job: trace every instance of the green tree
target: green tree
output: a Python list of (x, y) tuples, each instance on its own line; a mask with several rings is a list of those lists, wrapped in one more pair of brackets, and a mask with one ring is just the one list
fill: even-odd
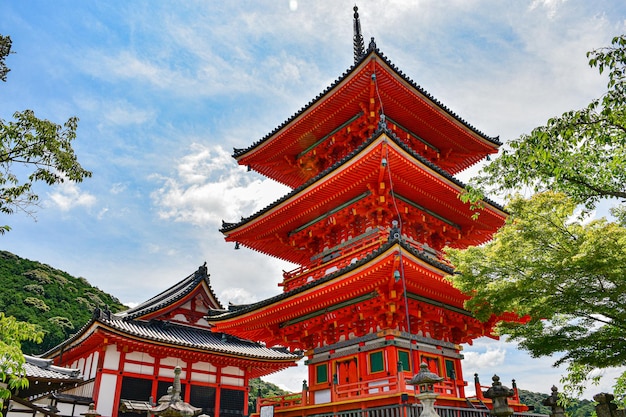
[[(61, 183), (66, 180), (80, 182), (85, 178), (91, 177), (92, 173), (82, 168), (79, 163), (72, 147), (72, 142), (76, 137), (78, 118), (72, 117), (62, 125), (59, 125), (48, 120), (37, 118), (32, 110), (13, 113), (14, 121), (6, 121), (0, 118), (0, 213), (12, 214), (17, 210), (32, 214), (39, 198), (33, 190), (34, 183), (41, 182), (50, 185)], [(9, 69), (5, 63), (5, 59), (11, 52), (11, 40), (9, 36), (0, 35), (0, 80), (5, 81)], [(11, 229), (9, 225), (0, 226), (0, 235)]]
[(26, 379), (23, 367), (25, 360), (21, 350), (21, 342), (26, 341), (41, 342), (43, 335), (34, 324), (17, 321), (14, 317), (6, 316), (0, 311), (0, 380), (7, 384), (6, 389), (0, 384), (0, 410), (2, 410), (4, 405), (4, 401), (9, 400), (12, 390), (21, 389), (28, 386), (28, 380)]
[(524, 320), (500, 322), (498, 330), (502, 334), (506, 334), (534, 357), (557, 355), (556, 365), (567, 364), (570, 376), (566, 381), (565, 392), (576, 396), (580, 394), (592, 370), (626, 365), (626, 302), (626, 226), (602, 219), (585, 222), (575, 215), (577, 203), (562, 193), (544, 192), (527, 199), (515, 196), (507, 207), (510, 213), (505, 225), (495, 234), (492, 241), (480, 247), (471, 247), (465, 250), (447, 249), (447, 256), (459, 272), (450, 278), (455, 286), (472, 297), (465, 305), (481, 320), (487, 320), (494, 315), (501, 316), (510, 311)]

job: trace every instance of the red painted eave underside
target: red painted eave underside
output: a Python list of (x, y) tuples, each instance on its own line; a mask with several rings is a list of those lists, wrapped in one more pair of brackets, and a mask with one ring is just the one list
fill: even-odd
[[(472, 212), (467, 204), (462, 203), (458, 198), (462, 188), (424, 164), (402, 149), (385, 135), (382, 135), (366, 148), (341, 166), (301, 191), (253, 218), (235, 229), (224, 232), (227, 241), (236, 242), (260, 252), (301, 265), (307, 264), (312, 254), (300, 252), (289, 244), (288, 233), (315, 219), (342, 204), (358, 196), (372, 188), (377, 189), (381, 175), (381, 161), (384, 156), (387, 160), (387, 168), (391, 175), (394, 193), (410, 199), (416, 203), (459, 225), (467, 234), (454, 245), (478, 245), (490, 239), (492, 235), (503, 223), (506, 216), (501, 210), (487, 204), (477, 220), (472, 219)], [(388, 173), (383, 173), (382, 180), (388, 180)]]
[[(248, 166), (266, 176), (294, 188), (303, 183), (303, 177), (298, 168), (287, 164), (286, 159), (296, 159), (297, 155), (363, 110), (365, 104), (368, 115), (370, 98), (372, 94), (372, 73), (376, 74), (378, 91), (374, 96), (378, 107), (378, 97), (382, 102), (385, 115), (438, 148), (442, 154), (441, 167), (452, 174), (458, 173), (484, 158), (488, 154), (496, 153), (499, 145), (486, 139), (465, 125), (399, 75), (375, 54), (356, 68), (322, 97), (317, 100), (281, 129), (264, 139), (244, 153), (236, 156), (239, 164)], [(372, 120), (373, 127), (378, 122), (378, 114)], [(451, 163), (446, 163), (446, 155), (452, 155)]]
[[(313, 286), (305, 290), (295, 290), (292, 294), (277, 298), (274, 302), (260, 303), (258, 308), (239, 314), (226, 315), (222, 318), (209, 319), (213, 331), (224, 332), (248, 339), (269, 342), (276, 335), (271, 335), (270, 328), (315, 312), (323, 311), (336, 305), (376, 291), (380, 311), (385, 311), (390, 300), (388, 295), (393, 289), (398, 297), (403, 293), (402, 281), (396, 281), (393, 273), (398, 267), (399, 253), (403, 249), (397, 244), (366, 264), (332, 279)], [(463, 309), (463, 303), (468, 297), (464, 295), (443, 278), (444, 272), (403, 251), (403, 259), (407, 292), (419, 295), (430, 300), (435, 304), (447, 305), (459, 309)], [(477, 320), (468, 315), (464, 320), (475, 323), (475, 327), (483, 327)], [(402, 305), (401, 299), (397, 298), (395, 303)], [(491, 323), (485, 325), (485, 329), (492, 327)]]

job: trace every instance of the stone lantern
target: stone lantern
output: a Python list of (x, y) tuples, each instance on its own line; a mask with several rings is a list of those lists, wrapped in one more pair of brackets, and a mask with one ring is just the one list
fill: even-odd
[(492, 400), (493, 404), (493, 408), (490, 412), (490, 414), (498, 417), (505, 417), (513, 414), (514, 410), (508, 406), (508, 398), (514, 396), (514, 390), (502, 385), (499, 376), (495, 375), (492, 378), (492, 386), (488, 390), (483, 392), (484, 397)]
[(185, 402), (181, 398), (181, 389), (180, 376), (181, 370), (180, 366), (176, 366), (174, 373), (174, 379), (173, 386), (168, 388), (168, 393), (160, 398), (157, 405), (153, 407), (150, 411), (151, 414), (162, 417), (189, 417), (198, 415), (203, 410), (200, 408), (196, 408)]
[(565, 417), (565, 412), (564, 407), (559, 404), (558, 389), (554, 384), (551, 389), (551, 395), (542, 401), (542, 405), (551, 407), (551, 417)]
[(87, 411), (83, 413), (80, 413), (80, 415), (87, 417), (99, 417), (102, 415), (96, 411), (94, 403), (90, 403)]
[(423, 410), (419, 417), (439, 417), (434, 408), (434, 404), (438, 394), (434, 392), (434, 384), (441, 382), (443, 378), (428, 370), (428, 366), (425, 362), (420, 365), (420, 370), (406, 385), (413, 385), (418, 387), (420, 392), (416, 397), (423, 405)]

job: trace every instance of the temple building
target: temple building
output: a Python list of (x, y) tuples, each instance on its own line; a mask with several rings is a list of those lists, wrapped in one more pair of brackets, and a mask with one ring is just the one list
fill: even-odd
[(294, 365), (301, 357), (280, 348), (274, 349), (233, 336), (211, 331), (205, 317), (208, 310), (222, 308), (211, 288), (206, 266), (201, 266), (198, 270), (175, 285), (137, 306), (121, 313), (96, 310), (91, 320), (67, 341), (42, 355), (52, 360), (57, 366), (68, 367), (81, 374), (81, 383), (61, 392), (55, 392), (54, 405), (61, 410), (68, 410), (67, 403), (80, 400), (82, 408), (60, 414), (66, 416), (78, 416), (87, 411), (87, 405), (92, 401), (98, 413), (104, 417), (123, 415), (128, 417), (146, 415), (145, 410), (166, 394), (174, 379), (174, 370), (180, 366), (181, 399), (212, 417), (248, 415), (248, 388), (250, 379), (267, 375)]
[[(233, 156), (238, 163), (291, 188), (289, 193), (264, 209), (234, 223), (224, 222), (221, 231), (228, 242), (298, 265), (296, 269), (283, 273), (282, 293), (258, 303), (211, 310), (208, 318), (213, 330), (305, 353), (308, 377), (300, 397), (276, 401), (274, 412), (285, 416), (354, 410), (407, 402), (413, 388), (405, 384), (423, 363), (444, 379), (435, 386), (441, 405), (464, 407), (474, 404), (466, 398), (461, 345), (482, 336), (493, 337), (494, 324), (508, 317), (494, 317), (484, 324), (463, 308), (468, 296), (458, 291), (444, 277), (454, 272), (440, 252), (446, 246), (462, 248), (487, 242), (504, 222), (506, 214), (498, 204), (485, 199), (479, 216), (458, 197), (466, 188), (454, 175), (497, 152), (501, 144), (498, 138), (486, 135), (447, 108), (395, 67), (372, 40), (365, 50), (356, 6), (354, 20), (354, 64), (337, 80), (303, 108), (263, 138), (244, 149), (235, 149)], [(524, 410), (524, 406), (513, 400), (515, 410)]]

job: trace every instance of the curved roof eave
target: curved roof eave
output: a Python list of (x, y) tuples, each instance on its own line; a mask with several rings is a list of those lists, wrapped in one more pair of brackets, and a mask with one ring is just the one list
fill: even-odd
[(269, 133), (246, 148), (234, 148), (232, 158), (238, 159), (267, 141), (305, 113), (309, 109), (321, 100), (345, 80), (353, 73), (365, 62), (375, 56), (385, 63), (395, 74), (407, 83), (419, 93), (460, 123), (467, 128), (485, 140), (498, 147), (502, 145), (498, 137), (490, 137), (466, 121), (434, 97), (400, 70), (377, 48), (370, 45), (368, 52), (358, 61), (349, 68), (337, 79), (321, 93), (304, 106), (298, 111)]
[[(395, 134), (384, 127), (379, 126), (369, 139), (363, 143), (351, 153), (331, 166), (281, 198), (255, 213), (247, 217), (243, 218), (238, 223), (229, 223), (222, 220), (222, 228), (218, 231), (225, 234), (257, 218), (296, 195), (339, 168), (348, 161), (353, 158), (384, 133), (406, 152), (426, 166), (455, 184), (459, 187), (464, 189), (466, 185), (447, 172), (412, 150), (412, 149), (399, 139)], [(483, 201), (495, 209), (506, 214), (504, 208), (490, 199), (485, 198)]]
[[(132, 339), (137, 339), (169, 346), (186, 348), (221, 355), (227, 355), (249, 359), (282, 362), (296, 361), (300, 359), (300, 355), (284, 352), (279, 349), (268, 348), (254, 342), (226, 335), (226, 340), (222, 341), (219, 335), (208, 330), (197, 329), (172, 323), (159, 323), (128, 320), (97, 318), (93, 318), (69, 339), (59, 345), (44, 353), (41, 357), (53, 357), (56, 353), (78, 345), (99, 329)], [(204, 340), (208, 337), (215, 339), (210, 341)], [(188, 339), (183, 339), (187, 332)], [(198, 343), (202, 341), (205, 345)]]
[(424, 251), (420, 251), (405, 243), (403, 239), (391, 239), (367, 256), (318, 280), (312, 281), (290, 291), (282, 293), (270, 298), (248, 305), (238, 305), (236, 309), (224, 312), (214, 316), (207, 316), (207, 321), (222, 321), (248, 313), (263, 307), (269, 306), (284, 299), (288, 298), (315, 287), (321, 285), (362, 266), (384, 253), (396, 244), (419, 259), (447, 274), (453, 274), (455, 269), (427, 255)]

